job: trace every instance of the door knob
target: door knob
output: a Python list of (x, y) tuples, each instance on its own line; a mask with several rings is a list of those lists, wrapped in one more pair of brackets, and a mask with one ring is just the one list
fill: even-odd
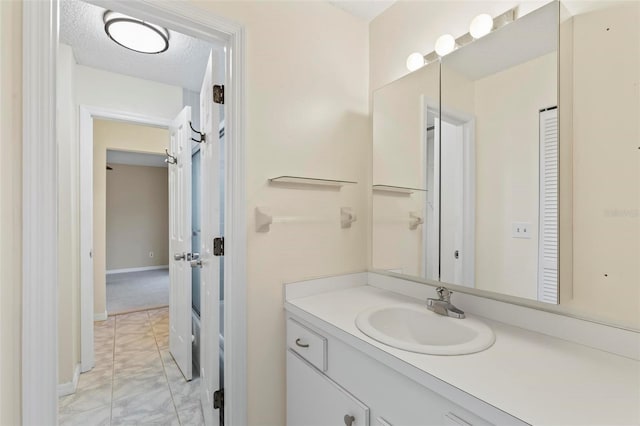
[(344, 422), (346, 426), (351, 426), (353, 425), (355, 421), (355, 417), (347, 414), (347, 415), (344, 416)]
[(174, 256), (174, 260), (178, 261), (187, 259), (186, 258), (186, 253), (175, 253)]

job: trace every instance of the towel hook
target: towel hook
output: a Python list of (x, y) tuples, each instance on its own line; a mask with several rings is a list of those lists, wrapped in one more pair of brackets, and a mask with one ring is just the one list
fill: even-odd
[(176, 157), (169, 154), (168, 149), (165, 149), (165, 154), (166, 152), (167, 157), (164, 161), (168, 164), (177, 164), (177, 159)]
[(201, 143), (205, 142), (205, 133), (202, 133), (194, 129), (194, 128), (191, 121), (189, 122), (191, 130), (195, 133), (196, 133), (200, 136), (200, 140), (199, 140), (192, 138), (191, 138), (193, 142)]

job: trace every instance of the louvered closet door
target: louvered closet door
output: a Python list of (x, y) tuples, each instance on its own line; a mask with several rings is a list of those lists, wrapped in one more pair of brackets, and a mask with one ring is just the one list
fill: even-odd
[(557, 108), (540, 112), (540, 208), (539, 219), (538, 300), (547, 303), (558, 304), (558, 272), (559, 200), (558, 196), (559, 180), (559, 155), (558, 132), (558, 117)]

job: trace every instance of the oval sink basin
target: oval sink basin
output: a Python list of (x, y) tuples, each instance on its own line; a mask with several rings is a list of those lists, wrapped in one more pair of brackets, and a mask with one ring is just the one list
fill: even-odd
[(473, 318), (457, 319), (436, 314), (430, 311), (424, 306), (412, 304), (398, 304), (371, 308), (361, 312), (356, 319), (356, 325), (363, 333), (377, 341), (396, 348), (419, 353), (438, 355), (460, 355), (478, 352), (486, 349), (494, 343), (495, 335), (492, 329), (487, 325)]

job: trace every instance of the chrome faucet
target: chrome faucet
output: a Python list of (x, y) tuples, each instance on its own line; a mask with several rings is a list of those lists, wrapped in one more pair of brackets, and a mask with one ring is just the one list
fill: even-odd
[(428, 309), (438, 314), (455, 318), (461, 319), (465, 318), (464, 312), (453, 305), (450, 300), (453, 292), (444, 287), (440, 286), (436, 290), (439, 299), (427, 298), (427, 309)]

